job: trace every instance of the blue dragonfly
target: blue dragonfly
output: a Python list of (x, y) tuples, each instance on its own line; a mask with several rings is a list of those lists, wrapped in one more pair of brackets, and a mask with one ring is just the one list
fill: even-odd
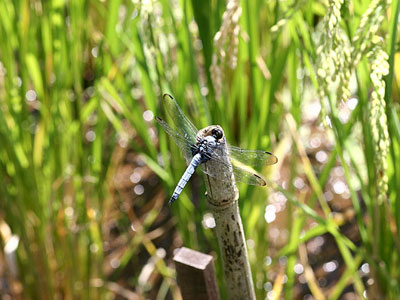
[(238, 182), (243, 182), (252, 185), (266, 186), (266, 182), (254, 169), (269, 165), (275, 164), (278, 160), (276, 156), (270, 152), (257, 150), (246, 150), (233, 146), (227, 145), (228, 153), (232, 164), (227, 163), (218, 150), (222, 149), (222, 143), (224, 142), (222, 130), (217, 127), (211, 130), (211, 134), (200, 139), (196, 138), (198, 130), (188, 118), (184, 114), (175, 100), (172, 96), (168, 94), (163, 95), (162, 105), (168, 114), (174, 122), (175, 128), (170, 127), (165, 121), (156, 116), (156, 121), (173, 139), (182, 153), (188, 166), (182, 177), (179, 181), (169, 202), (170, 205), (178, 198), (186, 184), (189, 180), (199, 165), (204, 165), (211, 160), (218, 163), (220, 169), (218, 173), (209, 168), (203, 167), (203, 172), (212, 177), (216, 177), (222, 180), (233, 180), (228, 175), (227, 177), (221, 176), (220, 170), (226, 170), (226, 174), (234, 174), (234, 180)]

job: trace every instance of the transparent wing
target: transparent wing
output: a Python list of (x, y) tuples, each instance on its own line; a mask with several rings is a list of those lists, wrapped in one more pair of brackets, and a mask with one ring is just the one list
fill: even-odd
[(172, 96), (168, 94), (164, 94), (163, 97), (162, 104), (166, 111), (173, 121), (177, 131), (187, 140), (191, 142), (195, 143), (195, 138), (198, 130), (184, 114), (175, 100)]
[(239, 168), (235, 166), (230, 166), (224, 162), (220, 162), (220, 167), (226, 175), (222, 176), (221, 177), (221, 173), (216, 174), (213, 169), (207, 167), (207, 163), (202, 164), (201, 167), (202, 171), (211, 177), (218, 178), (224, 181), (230, 181), (229, 174), (233, 171), (234, 176), (236, 182), (240, 182), (245, 183), (251, 185), (266, 186), (266, 180), (256, 172)]
[(156, 117), (156, 120), (161, 127), (166, 131), (169, 136), (171, 136), (181, 151), (188, 165), (193, 157), (191, 149), (191, 145), (195, 144), (195, 138), (191, 136), (191, 137), (186, 138), (184, 137), (182, 132), (180, 133), (176, 130), (172, 129), (165, 121), (158, 117)]
[(244, 165), (253, 168), (259, 169), (266, 165), (271, 165), (276, 164), (278, 160), (276, 156), (270, 152), (258, 150), (246, 150), (233, 146), (228, 146), (228, 149), (231, 160), (234, 165), (240, 166)]
[(242, 182), (247, 184), (254, 185), (265, 186), (266, 182), (264, 178), (255, 171), (253, 170), (247, 170), (234, 165), (233, 166), (233, 171), (235, 179), (238, 182)]
[(202, 165), (202, 171), (212, 177), (216, 177), (225, 180), (230, 180), (229, 175), (221, 176), (221, 172), (227, 174), (233, 172), (236, 181), (252, 185), (258, 185), (262, 186), (266, 185), (265, 179), (252, 168), (256, 167), (260, 168), (265, 165), (270, 165), (277, 162), (277, 158), (272, 153), (256, 150), (245, 150), (235, 147), (228, 146), (228, 150), (230, 151), (232, 167), (223, 160), (223, 159), (217, 152), (213, 152), (211, 156), (211, 160), (217, 161), (220, 169), (218, 173), (213, 169), (208, 167), (207, 163)]

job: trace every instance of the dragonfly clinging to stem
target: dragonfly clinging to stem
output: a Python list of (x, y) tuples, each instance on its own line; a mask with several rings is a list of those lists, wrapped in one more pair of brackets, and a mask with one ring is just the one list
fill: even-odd
[[(208, 161), (212, 160), (220, 164), (221, 168), (227, 172), (234, 174), (234, 180), (238, 182), (243, 182), (248, 184), (264, 186), (267, 182), (253, 169), (269, 165), (275, 164), (278, 160), (276, 156), (270, 152), (257, 150), (246, 150), (232, 146), (227, 147), (229, 156), (231, 160), (231, 164), (227, 164), (225, 160), (221, 157), (220, 151), (215, 151), (222, 149), (221, 144), (224, 142), (222, 129), (218, 126), (212, 129), (209, 135), (200, 139), (196, 138), (198, 130), (184, 114), (175, 100), (170, 94), (164, 94), (162, 104), (174, 123), (175, 128), (170, 127), (165, 121), (156, 116), (156, 120), (173, 139), (181, 151), (187, 162), (188, 166), (182, 177), (179, 181), (169, 202), (170, 205), (178, 198), (184, 187), (199, 165), (205, 165)], [(221, 177), (220, 180), (233, 180), (229, 178), (224, 179), (220, 172), (214, 172), (212, 169), (203, 167), (203, 172), (212, 177)]]

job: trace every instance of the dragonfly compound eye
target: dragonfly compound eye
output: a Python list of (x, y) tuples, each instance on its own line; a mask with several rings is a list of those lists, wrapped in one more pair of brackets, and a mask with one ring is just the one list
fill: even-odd
[(223, 134), (221, 130), (219, 129), (213, 129), (212, 132), (212, 136), (218, 140), (222, 138), (223, 136)]

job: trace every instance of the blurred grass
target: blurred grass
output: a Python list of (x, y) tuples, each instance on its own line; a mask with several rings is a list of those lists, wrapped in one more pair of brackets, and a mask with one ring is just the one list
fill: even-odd
[[(373, 88), (370, 78), (371, 68), (365, 51), (356, 43), (352, 53), (360, 53), (361, 59), (353, 73), (352, 97), (358, 98), (358, 104), (345, 124), (339, 119), (337, 90), (318, 78), (318, 47), (321, 35), (327, 27), (323, 18), (329, 10), (325, 2), (242, 1), (236, 69), (222, 64), (223, 83), (221, 100), (216, 98), (210, 66), (214, 52), (213, 40), (224, 19), (225, 1), (76, 1), (55, 1), (2, 0), (0, 4), (0, 174), (1, 178), (0, 205), (1, 236), (2, 256), (8, 255), (2, 250), (9, 239), (6, 227), (21, 239), (17, 252), (18, 276), (26, 299), (52, 299), (57, 297), (88, 299), (113, 298), (107, 280), (114, 280), (142, 248), (157, 261), (156, 270), (164, 279), (157, 298), (163, 300), (170, 288), (174, 298), (178, 297), (172, 269), (168, 261), (159, 258), (153, 241), (146, 235), (163, 209), (159, 204), (140, 223), (135, 223), (137, 231), (131, 239), (114, 274), (105, 276), (107, 225), (112, 216), (111, 210), (120, 199), (111, 191), (121, 149), (131, 148), (161, 180), (167, 198), (184, 169), (184, 161), (178, 154), (176, 146), (143, 115), (148, 111), (163, 115), (158, 103), (161, 93), (170, 92), (199, 129), (214, 122), (223, 127), (231, 143), (245, 148), (270, 150), (280, 158), (282, 164), (268, 168), (271, 177), (282, 169), (286, 157), (290, 170), (290, 179), (284, 189), (272, 181), (271, 188), (263, 189), (241, 185), (241, 210), (247, 239), (254, 241), (249, 250), (258, 299), (269, 295), (264, 285), (280, 257), (287, 256), (286, 272), (287, 280), (280, 280), (284, 288), (274, 287), (287, 299), (294, 299), (297, 274), (293, 266), (299, 262), (299, 247), (312, 238), (328, 233), (333, 237), (347, 268), (329, 295), (329, 299), (338, 299), (348, 285), (352, 285), (361, 299), (365, 290), (379, 298), (396, 299), (400, 287), (399, 258), (400, 195), (398, 191), (400, 150), (399, 93), (395, 56), (398, 51), (398, 0), (391, 4), (388, 22), (385, 10), (377, 11), (384, 17), (377, 33), (383, 37), (389, 58), (389, 73), (385, 78), (385, 99), (390, 141), (390, 149), (387, 161), (387, 203), (377, 203), (376, 154), (369, 115), (370, 94)], [(303, 149), (309, 143), (296, 135), (302, 125), (305, 104), (316, 99), (324, 106), (333, 126), (323, 129), (334, 138), (334, 146), (322, 171), (317, 174)], [(200, 224), (207, 207), (200, 191), (201, 203), (192, 203), (189, 186), (171, 210), (178, 221), (176, 225), (185, 246), (208, 252), (216, 249), (216, 242), (211, 231)], [(355, 245), (340, 229), (341, 224), (335, 218), (323, 194), (329, 175), (338, 161), (343, 168), (353, 205), (357, 227), (361, 237), (361, 245)], [(270, 252), (268, 226), (264, 218), (268, 195), (279, 190), (288, 200), (289, 221), (286, 225), (289, 233), (287, 244), (273, 259), (272, 266), (260, 263)], [(339, 25), (351, 42), (370, 1), (342, 4)], [(140, 295), (150, 289), (139, 281), (141, 270), (130, 270), (130, 288)], [(312, 188), (309, 195), (301, 195), (293, 184), (295, 177), (306, 177)], [(358, 271), (361, 262), (369, 263), (374, 285), (364, 283)], [(317, 90), (326, 88), (326, 99), (318, 98)], [(122, 215), (121, 224), (131, 223), (132, 219)], [(363, 37), (374, 30), (366, 24)], [(222, 287), (222, 273), (220, 263), (217, 272)], [(316, 227), (305, 227), (310, 220), (316, 222)], [(338, 77), (346, 70), (337, 69)], [(360, 156), (366, 167), (359, 165)], [(21, 293), (14, 287), (15, 296)], [(341, 5), (332, 1), (329, 5)]]

